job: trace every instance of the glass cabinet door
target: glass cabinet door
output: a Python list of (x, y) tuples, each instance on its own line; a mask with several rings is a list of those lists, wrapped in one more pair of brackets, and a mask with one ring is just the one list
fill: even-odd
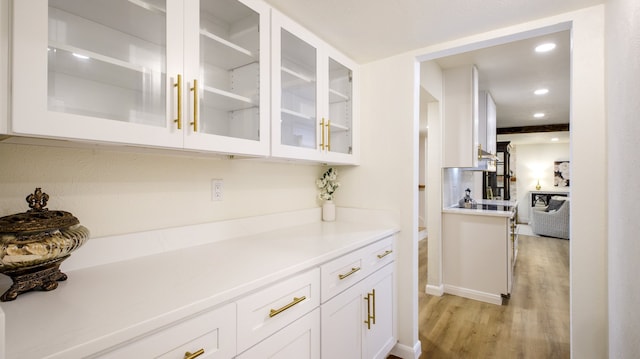
[(259, 33), (260, 15), (249, 7), (235, 0), (225, 0), (207, 1), (201, 0), (200, 5), (200, 60), (199, 73), (201, 97), (199, 105), (199, 127), (193, 131), (217, 135), (258, 141), (263, 134), (260, 133), (260, 38)]
[(269, 140), (269, 92), (270, 86), (268, 65), (269, 45), (269, 20), (267, 4), (252, 0), (192, 0), (185, 2), (185, 58), (186, 92), (185, 115), (188, 123), (185, 132), (185, 147), (190, 148), (253, 155), (267, 155)]
[(125, 0), (104, 1), (98, 0), (48, 0), (48, 30), (48, 110), (52, 111), (100, 118), (109, 120), (140, 123), (145, 125), (164, 127), (166, 110), (166, 3), (162, 0), (129, 1)]
[(328, 63), (328, 110), (329, 115), (325, 125), (325, 130), (327, 139), (326, 144), (326, 150), (337, 153), (347, 154), (351, 154), (353, 149), (352, 134), (352, 114), (353, 108), (352, 97), (353, 93), (352, 88), (353, 79), (352, 74), (352, 70), (330, 57)]
[(175, 100), (177, 96), (173, 84), (182, 67), (181, 45), (182, 31), (182, 4), (175, 0), (22, 0), (13, 3), (13, 64), (12, 133), (40, 136), (171, 147), (181, 147), (182, 139), (172, 120), (177, 113)]
[(307, 160), (335, 164), (356, 164), (358, 160), (357, 155), (357, 143), (354, 144), (354, 134), (358, 131), (354, 121), (357, 117), (357, 104), (354, 100), (354, 78), (357, 82), (357, 69), (355, 63), (289, 18), (274, 10), (272, 17), (272, 156), (276, 157)]
[(318, 146), (317, 132), (319, 128), (317, 118), (317, 49), (282, 27), (280, 34), (281, 38), (280, 59), (281, 63), (280, 70), (280, 89), (281, 93), (280, 116), (280, 144), (317, 150)]

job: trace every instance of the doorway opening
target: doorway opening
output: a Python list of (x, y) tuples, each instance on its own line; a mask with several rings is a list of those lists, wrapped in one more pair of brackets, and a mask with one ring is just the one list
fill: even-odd
[[(479, 90), (491, 93), (496, 105), (498, 134), (495, 141), (509, 144), (511, 152), (510, 172), (498, 174), (503, 182), (507, 180), (511, 190), (506, 193), (503, 184), (499, 199), (518, 202), (518, 224), (529, 231), (528, 224), (531, 219), (531, 192), (536, 192), (536, 186), (540, 182), (540, 189), (549, 192), (570, 192), (569, 187), (561, 188), (554, 180), (554, 162), (570, 160), (570, 75), (571, 71), (570, 24), (565, 23), (549, 27), (490, 40), (462, 47), (442, 51), (421, 57), (420, 125), (422, 138), (422, 108), (430, 103), (439, 107), (446, 99), (442, 98), (442, 70), (465, 65), (476, 65), (479, 73)], [(446, 273), (442, 273), (443, 232), (440, 224), (442, 209), (451, 199), (451, 186), (461, 186), (444, 177), (440, 154), (447, 149), (447, 143), (438, 143), (442, 118), (426, 116), (426, 125), (429, 129), (426, 135), (426, 156), (421, 157), (420, 175), (427, 179), (424, 209), (428, 229), (427, 250), (419, 250), (421, 256), (426, 252), (428, 266), (419, 265), (419, 296), (429, 295), (440, 296), (445, 292)], [(567, 243), (566, 263), (567, 275), (566, 298), (559, 298), (566, 302), (566, 330), (561, 334), (566, 343), (566, 353), (570, 351), (568, 280), (570, 276), (568, 260), (569, 256)], [(556, 42), (556, 56), (533, 56), (532, 44), (538, 44)], [(490, 198), (494, 191), (487, 191), (487, 185), (483, 181), (484, 173), (478, 172), (471, 181), (477, 188), (473, 193), (482, 194), (481, 198)], [(422, 328), (428, 326), (434, 327), (435, 323), (424, 324), (425, 309), (420, 307), (420, 338), (423, 345), (423, 353), (434, 354), (424, 350), (434, 342), (423, 335)], [(548, 89), (546, 94), (538, 95), (533, 92), (539, 89)], [(545, 113), (542, 117), (533, 117), (538, 112)], [(428, 278), (424, 285), (423, 277)]]

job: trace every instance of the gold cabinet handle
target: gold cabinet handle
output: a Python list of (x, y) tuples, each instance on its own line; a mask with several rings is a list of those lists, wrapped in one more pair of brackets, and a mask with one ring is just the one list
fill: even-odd
[(327, 138), (327, 145), (325, 146), (327, 151), (331, 151), (331, 137), (330, 124), (330, 120), (327, 120), (326, 124)]
[(374, 325), (376, 321), (376, 312), (375, 295), (375, 289), (372, 289), (372, 294), (371, 292), (372, 298), (372, 305), (373, 311), (372, 309), (373, 314), (371, 318), (373, 322)]
[(347, 273), (343, 274), (339, 274), (339, 279), (342, 280), (357, 272), (362, 268), (360, 267), (354, 267)]
[(189, 89), (194, 92), (193, 93), (193, 120), (190, 124), (193, 126), (193, 130), (194, 132), (198, 132), (198, 123), (197, 119), (198, 115), (198, 90), (197, 79), (193, 79), (193, 87)]
[(325, 146), (325, 134), (324, 130), (325, 124), (325, 120), (323, 117), (320, 124), (321, 137), (321, 141), (320, 146), (319, 146), (321, 150), (324, 150)]
[(184, 359), (192, 359), (196, 358), (201, 355), (205, 352), (203, 348), (202, 348), (197, 351), (193, 353), (187, 352), (184, 355)]
[(376, 256), (380, 259), (381, 259), (390, 254), (394, 251), (390, 250), (387, 250), (383, 253)]
[(173, 121), (178, 124), (177, 125), (177, 129), (182, 129), (182, 79), (180, 74), (178, 74), (177, 77), (177, 81), (174, 85), (177, 89), (177, 118)]
[(269, 315), (269, 317), (273, 317), (281, 313), (306, 299), (306, 295), (301, 297), (294, 297), (292, 302), (278, 309), (271, 309)]
[[(363, 322), (367, 325), (367, 329), (371, 329), (371, 324), (376, 324), (375, 320), (375, 291), (372, 293), (367, 293), (367, 296), (363, 299), (367, 301), (367, 318), (368, 319)], [(371, 315), (371, 305), (373, 302), (373, 311), (374, 315)]]

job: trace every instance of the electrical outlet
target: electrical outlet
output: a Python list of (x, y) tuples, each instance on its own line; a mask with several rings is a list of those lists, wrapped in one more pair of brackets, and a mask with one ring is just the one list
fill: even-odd
[(222, 179), (212, 179), (212, 183), (211, 187), (212, 189), (212, 193), (211, 200), (214, 201), (222, 201), (223, 199), (224, 188), (224, 184)]

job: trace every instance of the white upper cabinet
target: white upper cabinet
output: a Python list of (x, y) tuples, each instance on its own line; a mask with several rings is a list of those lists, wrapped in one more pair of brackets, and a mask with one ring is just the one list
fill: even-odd
[(357, 107), (354, 83), (357, 79), (357, 65), (331, 48), (305, 29), (276, 11), (272, 10), (272, 149), (272, 155), (276, 157), (308, 160), (340, 164), (354, 164), (358, 163), (357, 128)]
[(476, 67), (472, 65), (468, 65), (455, 68), (443, 70), (443, 155), (443, 167), (478, 167), (478, 151), (480, 147), (478, 132), (479, 128), (478, 77), (478, 72)]
[(185, 147), (231, 153), (239, 153), (257, 155), (268, 155), (269, 151), (269, 46), (269, 10), (265, 3), (251, 0), (193, 0), (185, 2), (185, 60), (185, 92), (188, 100), (182, 104), (185, 109)]
[(176, 114), (175, 91), (171, 91), (171, 85), (182, 69), (182, 5), (180, 1), (131, 2), (123, 0), (105, 2), (97, 0), (24, 0), (14, 2), (12, 108), (11, 132), (24, 135), (116, 142), (168, 147), (181, 147), (182, 133), (175, 130), (172, 119)]
[(497, 153), (496, 138), (497, 138), (496, 117), (496, 106), (491, 94), (487, 91), (479, 91), (479, 140), (483, 150), (494, 155)]
[(297, 159), (336, 164), (357, 164), (359, 160), (357, 86), (357, 65), (300, 26), (272, 9), (260, 0), (22, 0), (13, 2), (12, 114), (7, 133), (17, 135), (246, 155)]
[(269, 14), (265, 4), (249, 1), (227, 0), (210, 1), (148, 0), (48, 0), (23, 0), (14, 2), (12, 116), (10, 132), (21, 135), (94, 141), (174, 148), (184, 148), (246, 154), (268, 155), (268, 91), (268, 28)]
[(480, 170), (495, 171), (496, 147), (496, 107), (492, 97), (487, 91), (478, 91), (478, 69), (473, 65), (465, 65), (443, 71), (443, 106), (444, 110), (443, 123), (443, 167), (475, 168)]

